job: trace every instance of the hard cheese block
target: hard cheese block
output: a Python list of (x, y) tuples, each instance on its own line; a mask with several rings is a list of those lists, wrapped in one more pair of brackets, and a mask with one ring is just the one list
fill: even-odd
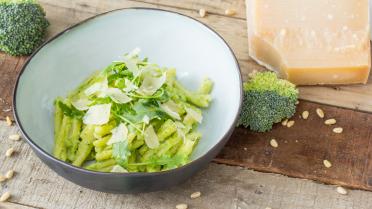
[(370, 32), (369, 23), (368, 0), (246, 0), (249, 44), (249, 55), (259, 63), (272, 70), (278, 71), (283, 77), (296, 84), (303, 85), (326, 84), (342, 84), (367, 83), (371, 62), (369, 34)]

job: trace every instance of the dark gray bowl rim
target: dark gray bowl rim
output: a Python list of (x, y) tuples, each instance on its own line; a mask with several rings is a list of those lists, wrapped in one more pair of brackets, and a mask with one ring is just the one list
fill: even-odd
[[(194, 18), (181, 13), (162, 9), (155, 8), (139, 7), (129, 7), (127, 8), (121, 8), (113, 10), (108, 11), (88, 18), (67, 28), (53, 36), (36, 49), (29, 57), (23, 66), (17, 78), (13, 91), (13, 113), (16, 123), (20, 129), (26, 140), (30, 146), (36, 150), (45, 157), (51, 160), (56, 163), (63, 165), (71, 169), (82, 172), (88, 174), (95, 174), (111, 176), (153, 176), (160, 175), (168, 173), (172, 173), (176, 171), (185, 169), (191, 166), (197, 162), (201, 161), (217, 148), (218, 148), (221, 143), (225, 144), (236, 125), (237, 120), (241, 110), (243, 93), (242, 82), (242, 78), (239, 64), (235, 55), (231, 48), (221, 35), (220, 35), (213, 29), (209, 26), (202, 22)], [(137, 172), (119, 173), (103, 172), (88, 170), (81, 167), (77, 167), (56, 158), (44, 150), (35, 143), (27, 134), (23, 128), (18, 116), (16, 104), (16, 98), (18, 86), (20, 78), (25, 70), (27, 66), (34, 56), (45, 46), (68, 31), (78, 26), (96, 18), (113, 12), (120, 11), (125, 11), (128, 10), (154, 10), (162, 12), (167, 12), (186, 17), (202, 25), (208, 29), (222, 40), (228, 48), (235, 61), (238, 73), (240, 85), (240, 98), (239, 107), (234, 119), (234, 121), (230, 126), (228, 130), (219, 140), (219, 142), (210, 149), (204, 154), (196, 159), (180, 167), (173, 169), (164, 171), (156, 172)]]

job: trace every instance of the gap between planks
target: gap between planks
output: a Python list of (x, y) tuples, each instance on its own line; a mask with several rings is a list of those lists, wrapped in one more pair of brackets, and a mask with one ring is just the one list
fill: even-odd
[(26, 204), (19, 203), (10, 201), (6, 202), (0, 203), (0, 209), (43, 209), (39, 207)]
[[(167, 0), (128, 0), (131, 1), (150, 4), (151, 4), (159, 6), (169, 7), (177, 9), (181, 9), (194, 11), (198, 12), (201, 9), (206, 9), (207, 13), (207, 15), (210, 14), (222, 16), (224, 16), (228, 18), (233, 18), (242, 20), (246, 20), (244, 2), (244, 0), (224, 1), (223, 1), (222, 5), (218, 8), (211, 7), (214, 5), (220, 5), (221, 3), (222, 2), (211, 0), (206, 0), (202, 1), (198, 0), (185, 0), (181, 1)], [(233, 9), (236, 13), (235, 15), (231, 16), (225, 15), (224, 12), (227, 9)], [(237, 4), (233, 4), (232, 2), (238, 2)], [(205, 3), (200, 3), (200, 2), (204, 2)], [(180, 6), (183, 5), (185, 6)]]

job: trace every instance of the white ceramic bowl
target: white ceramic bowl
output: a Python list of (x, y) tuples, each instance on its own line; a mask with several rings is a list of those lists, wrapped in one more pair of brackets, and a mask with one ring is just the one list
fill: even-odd
[[(27, 140), (44, 162), (64, 177), (86, 187), (104, 191), (121, 192), (151, 191), (169, 186), (184, 180), (210, 161), (224, 145), (233, 130), (240, 109), (242, 93), (241, 77), (237, 61), (232, 51), (223, 39), (215, 32), (201, 23), (189, 17), (175, 13), (161, 10), (141, 8), (132, 8), (109, 12), (89, 19), (59, 34), (46, 43), (34, 53), (25, 65), (18, 79), (14, 95), (14, 110), (16, 120)], [(53, 144), (53, 100), (58, 96), (64, 96), (73, 89), (93, 72), (102, 69), (136, 47), (142, 48), (141, 54), (149, 57), (151, 61), (162, 66), (173, 67), (177, 69), (178, 79), (189, 88), (195, 88), (204, 77), (209, 77), (215, 83), (212, 94), (213, 101), (204, 114), (203, 122), (200, 128), (203, 136), (191, 157), (193, 162), (183, 167), (168, 172), (148, 173), (109, 174), (90, 171), (78, 168), (58, 160), (51, 156)], [(169, 181), (161, 184), (149, 180), (146, 186), (139, 183), (147, 181), (139, 178), (162, 174)], [(176, 180), (170, 180), (166, 174), (175, 176)]]

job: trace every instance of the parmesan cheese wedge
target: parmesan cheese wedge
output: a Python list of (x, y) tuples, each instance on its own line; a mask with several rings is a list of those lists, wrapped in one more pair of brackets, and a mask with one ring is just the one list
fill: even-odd
[(128, 132), (128, 130), (124, 123), (120, 123), (118, 127), (115, 128), (111, 131), (112, 135), (108, 142), (107, 141), (107, 145), (111, 145), (115, 143), (120, 142), (127, 140)]
[(298, 85), (331, 84), (343, 84), (366, 83), (371, 65), (369, 12), (368, 0), (361, 0), (355, 1), (345, 0), (246, 0), (249, 48), (249, 55), (260, 64), (270, 69), (278, 72), (281, 76)]
[(154, 149), (158, 147), (160, 145), (158, 137), (155, 132), (152, 126), (151, 125), (147, 127), (144, 132), (144, 139), (146, 144), (150, 149)]

